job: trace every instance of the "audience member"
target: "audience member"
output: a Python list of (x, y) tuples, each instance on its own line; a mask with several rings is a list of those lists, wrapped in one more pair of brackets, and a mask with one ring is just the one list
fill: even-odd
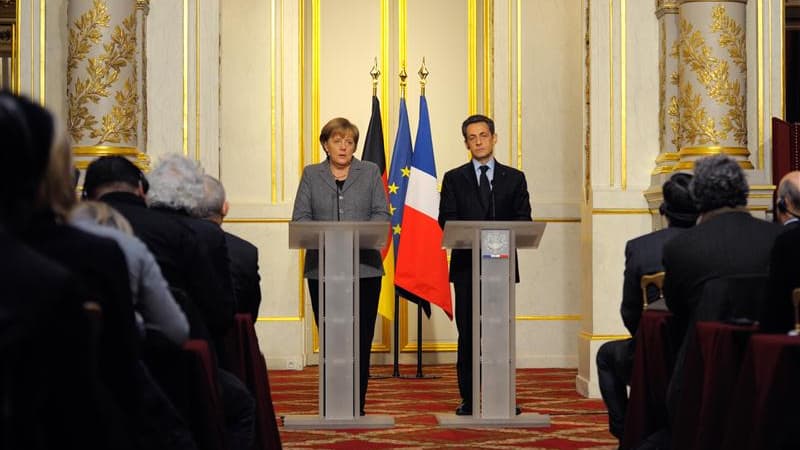
[[(220, 264), (217, 253), (210, 254), (206, 243), (210, 241), (194, 230), (203, 228), (187, 215), (196, 205), (203, 192), (201, 175), (197, 175), (198, 168), (195, 163), (181, 164), (174, 172), (170, 163), (171, 157), (166, 158), (150, 173), (151, 181), (130, 161), (121, 157), (102, 157), (92, 162), (87, 170), (84, 185), (84, 195), (91, 199), (98, 199), (110, 205), (128, 219), (135, 233), (150, 249), (188, 318), (191, 337), (209, 340), (214, 349), (223, 349), (223, 338), (233, 324), (235, 305), (231, 288), (224, 288), (217, 271)], [(231, 440), (231, 447), (235, 449), (249, 449), (253, 441), (254, 408), (253, 399), (245, 386), (234, 376), (221, 368), (217, 370), (227, 427)], [(149, 358), (157, 377), (170, 392), (180, 388), (179, 383), (169, 371), (170, 358), (158, 353)], [(150, 209), (145, 202), (145, 194), (157, 190), (155, 206)], [(192, 405), (181, 404), (184, 411)]]
[(684, 336), (667, 393), (667, 405), (671, 418), (675, 414), (681, 394), (683, 382), (683, 361), (687, 346), (693, 339), (694, 323), (698, 320), (726, 320), (731, 307), (753, 320), (759, 305), (757, 295), (747, 299), (719, 298), (704, 292), (705, 288), (722, 279), (730, 280), (734, 276), (765, 277), (768, 272), (771, 247), (782, 228), (773, 223), (755, 218), (746, 209), (749, 188), (744, 172), (736, 161), (724, 154), (696, 160), (694, 178), (689, 187), (700, 214), (698, 225), (677, 236), (664, 245), (663, 260), (665, 271), (664, 291), (667, 304), (679, 324), (683, 324), (690, 333)]
[[(164, 157), (157, 163), (148, 176), (150, 188), (147, 194), (148, 206), (152, 209), (171, 215), (189, 227), (195, 234), (198, 240), (207, 250), (213, 264), (215, 282), (219, 284), (222, 297), (217, 300), (226, 305), (227, 330), (232, 326), (236, 302), (230, 270), (230, 262), (224, 235), (220, 227), (210, 222), (192, 217), (190, 213), (196, 209), (204, 195), (203, 171), (197, 162), (177, 154), (172, 154)], [(225, 415), (232, 442), (232, 447), (239, 449), (250, 449), (254, 440), (254, 421), (255, 407), (253, 398), (241, 380), (223, 368), (230, 366), (225, 353), (224, 334), (212, 334), (220, 367), (218, 374), (222, 390), (221, 394), (225, 408)]]
[[(249, 242), (229, 232), (224, 232), (230, 260), (230, 267), (237, 304), (237, 312), (250, 314), (254, 323), (257, 318), (261, 300), (260, 279), (258, 261), (258, 248)], [(220, 226), (229, 209), (224, 188), (220, 181), (209, 175), (204, 175), (204, 195), (194, 213), (196, 217), (208, 220)]]
[[(668, 228), (652, 232), (628, 241), (625, 250), (625, 265), (621, 311), (623, 321), (632, 337), (628, 339), (608, 342), (599, 347), (596, 359), (600, 392), (609, 412), (609, 431), (621, 441), (623, 434), (623, 430), (628, 400), (627, 386), (630, 382), (635, 346), (635, 337), (644, 306), (644, 301), (640, 285), (641, 276), (663, 271), (662, 260), (662, 251), (664, 244), (684, 230), (694, 225), (697, 218), (697, 211), (688, 190), (692, 176), (685, 173), (676, 173), (662, 186), (663, 200), (659, 212), (668, 219)], [(655, 301), (659, 297), (656, 289), (648, 290), (648, 303)]]
[(142, 325), (149, 335), (162, 336), (177, 346), (181, 346), (189, 337), (189, 325), (185, 315), (174, 299), (155, 259), (142, 241), (135, 237), (128, 221), (118, 212), (105, 203), (90, 201), (80, 203), (71, 213), (70, 221), (73, 225), (88, 232), (115, 240), (124, 253), (128, 267), (132, 295), (137, 316), (142, 321)]
[(791, 171), (781, 179), (776, 196), (776, 217), (781, 224), (793, 227), (800, 224), (800, 171)]
[(794, 329), (796, 323), (800, 318), (796, 316), (800, 311), (796, 311), (792, 299), (794, 289), (800, 287), (800, 277), (797, 258), (800, 253), (800, 227), (794, 226), (777, 237), (773, 246), (771, 254), (767, 296), (759, 317), (760, 331), (771, 333), (784, 333)]
[(212, 276), (220, 288), (218, 301), (225, 305), (225, 319), (226, 325), (222, 333), (212, 331), (212, 338), (223, 367), (228, 367), (223, 340), (228, 329), (232, 326), (236, 307), (236, 301), (230, 269), (230, 261), (223, 231), (219, 227), (207, 221), (192, 217), (191, 213), (196, 209), (204, 195), (203, 171), (197, 162), (177, 154), (172, 154), (164, 157), (159, 161), (148, 175), (150, 186), (147, 196), (148, 207), (174, 217), (192, 230), (201, 244), (206, 248), (214, 269)]
[(84, 301), (95, 302), (102, 308), (103, 323), (97, 356), (100, 381), (96, 388), (101, 396), (107, 399), (108, 412), (101, 415), (96, 428), (122, 448), (134, 448), (138, 445), (143, 419), (140, 402), (142, 385), (138, 377), (139, 349), (125, 259), (118, 246), (113, 241), (95, 236), (64, 224), (66, 217), (76, 200), (72, 186), (71, 153), (64, 134), (58, 129), (60, 125), (47, 110), (24, 98), (2, 95), (4, 105), (13, 108), (27, 128), (29, 147), (12, 150), (27, 152), (27, 162), (40, 177), (34, 179), (35, 189), (25, 189), (26, 197), (17, 197), (17, 201), (30, 205), (22, 211), (31, 211), (30, 220), (20, 235), (27, 245), (71, 271), (86, 288)]
[[(26, 100), (2, 91), (0, 100), (0, 151), (6, 164), (14, 169), (0, 177), (0, 248), (3, 256), (0, 260), (0, 284), (4, 287), (0, 300), (0, 397), (3, 407), (0, 422), (0, 447), (40, 450), (63, 447), (98, 450), (112, 448), (125, 436), (113, 436), (111, 430), (96, 430), (104, 414), (113, 414), (113, 405), (106, 404), (96, 368), (92, 330), (82, 307), (88, 296), (78, 278), (63, 266), (36, 252), (20, 241), (19, 235), (30, 223), (34, 208), (34, 199), (45, 170), (47, 158), (33, 150), (33, 137), (22, 105)], [(58, 376), (53, 376), (53, 368), (59, 368)]]
[(85, 198), (101, 201), (110, 205), (127, 219), (137, 237), (143, 241), (155, 258), (176, 299), (184, 311), (190, 324), (190, 334), (192, 338), (210, 340), (212, 336), (223, 336), (231, 325), (234, 306), (225, 303), (226, 296), (222, 295), (222, 287), (215, 281), (214, 268), (205, 246), (201, 244), (193, 230), (173, 215), (149, 209), (145, 201), (145, 194), (150, 185), (141, 170), (126, 158), (119, 156), (104, 156), (90, 163), (85, 176), (83, 194)]
[(711, 279), (742, 274), (767, 274), (769, 263), (769, 254), (776, 236), (781, 230), (773, 224), (753, 217), (746, 209), (749, 187), (744, 173), (736, 161), (723, 155), (699, 159), (695, 165), (695, 176), (690, 185), (690, 190), (700, 213), (698, 225), (665, 244), (663, 261), (666, 272), (664, 287), (666, 300), (669, 308), (676, 317), (687, 321), (694, 317), (697, 308), (708, 306), (702, 304), (703, 285)]

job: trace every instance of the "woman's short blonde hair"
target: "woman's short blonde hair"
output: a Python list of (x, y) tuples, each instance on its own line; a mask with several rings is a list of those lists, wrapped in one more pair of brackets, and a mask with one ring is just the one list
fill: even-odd
[(116, 229), (132, 236), (133, 232), (131, 225), (125, 217), (106, 203), (95, 201), (82, 201), (70, 212), (70, 221), (75, 222), (88, 222)]
[(355, 145), (357, 146), (359, 137), (359, 131), (357, 127), (347, 119), (342, 117), (337, 117), (327, 122), (323, 127), (320, 133), (319, 140), (320, 144), (324, 145), (331, 137), (337, 135), (348, 136), (348, 135), (352, 136)]

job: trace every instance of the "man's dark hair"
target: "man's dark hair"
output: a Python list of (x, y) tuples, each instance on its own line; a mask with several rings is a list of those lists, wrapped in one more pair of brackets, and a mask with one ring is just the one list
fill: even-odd
[(733, 207), (746, 206), (749, 187), (743, 170), (735, 160), (725, 155), (716, 155), (700, 159), (695, 162), (694, 177), (690, 185), (690, 191), (699, 212), (703, 213), (724, 207)]
[(481, 122), (486, 123), (492, 135), (496, 134), (495, 133), (495, 125), (493, 120), (488, 117), (484, 115), (476, 114), (468, 117), (462, 124), (462, 134), (465, 140), (467, 139), (467, 127), (472, 124)]
[(686, 173), (675, 173), (662, 185), (663, 202), (659, 209), (660, 213), (666, 216), (671, 226), (686, 228), (694, 225), (698, 216), (698, 212), (690, 193), (689, 188), (693, 175)]
[(83, 188), (83, 196), (86, 198), (95, 198), (97, 190), (105, 185), (114, 184), (124, 184), (134, 188), (138, 188), (140, 182), (145, 193), (147, 192), (149, 185), (143, 173), (138, 167), (125, 157), (119, 156), (103, 156), (91, 162), (88, 167), (85, 176)]

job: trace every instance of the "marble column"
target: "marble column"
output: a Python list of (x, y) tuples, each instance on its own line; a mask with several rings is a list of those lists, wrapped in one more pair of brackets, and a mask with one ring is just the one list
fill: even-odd
[(693, 169), (695, 159), (714, 154), (726, 154), (736, 159), (744, 169), (754, 169), (749, 157), (746, 112), (746, 82), (747, 70), (745, 36), (746, 0), (707, 1), (679, 0), (678, 91), (678, 107), (680, 119), (679, 137), (680, 141), (679, 160), (675, 167), (679, 170)]
[(679, 26), (678, 5), (675, 0), (656, 0), (656, 14), (659, 25), (659, 155), (656, 160), (656, 166), (653, 171), (653, 185), (660, 186), (663, 182), (673, 171), (676, 163), (679, 159), (680, 141), (679, 134), (680, 128), (678, 102), (678, 72)]
[(68, 7), (68, 26), (69, 36), (67, 66), (68, 131), (77, 167), (84, 169), (93, 158), (105, 155), (122, 155), (130, 158), (144, 169), (150, 161), (140, 147), (140, 96), (141, 88), (138, 81), (139, 46), (137, 36), (137, 0), (70, 0)]

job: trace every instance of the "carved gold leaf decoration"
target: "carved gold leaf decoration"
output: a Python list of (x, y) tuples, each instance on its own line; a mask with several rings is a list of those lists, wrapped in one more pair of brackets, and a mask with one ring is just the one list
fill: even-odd
[(706, 110), (702, 105), (703, 99), (700, 94), (695, 94), (692, 84), (687, 82), (681, 85), (678, 101), (681, 113), (681, 135), (683, 144), (707, 144), (718, 145), (720, 138), (716, 129), (714, 119), (710, 117)]
[(95, 0), (92, 8), (78, 18), (69, 30), (69, 35), (67, 65), (68, 69), (67, 78), (67, 83), (71, 85), (73, 73), (77, 68), (78, 62), (86, 57), (93, 45), (98, 43), (102, 37), (100, 29), (109, 27), (110, 17), (107, 11), (105, 3), (100, 0)]
[(727, 14), (724, 6), (718, 5), (713, 8), (711, 30), (720, 34), (719, 41), (720, 46), (726, 49), (731, 59), (738, 67), (741, 73), (746, 73), (746, 45), (744, 31), (742, 27), (731, 17)]
[(668, 112), (670, 127), (673, 133), (673, 138), (671, 141), (675, 149), (679, 149), (681, 141), (680, 112), (679, 105), (677, 96), (671, 96)]
[[(110, 18), (104, 2), (100, 0), (95, 0), (92, 8), (77, 19), (69, 31), (68, 55), (67, 60), (68, 69), (67, 74), (67, 86), (72, 86), (74, 74), (78, 67), (78, 63), (86, 57), (94, 45), (100, 42), (102, 36), (101, 29), (109, 26)], [(89, 79), (85, 81), (77, 78), (74, 89), (68, 89), (67, 96), (69, 112), (68, 123), (68, 129), (74, 141), (80, 141), (83, 137), (85, 131), (90, 130), (97, 122), (96, 118), (92, 115), (86, 105), (90, 101), (96, 104), (99, 100), (98, 91)], [(87, 70), (92, 71), (98, 69), (91, 67), (91, 60)]]
[[(135, 62), (136, 46), (135, 36), (136, 24), (135, 12), (114, 28), (109, 41), (103, 44), (101, 55), (86, 59), (86, 78), (76, 77), (74, 88), (68, 92), (69, 120), (69, 129), (74, 141), (81, 141), (87, 132), (91, 138), (99, 138), (95, 145), (125, 142), (133, 139), (137, 128), (136, 117), (137, 102)], [(88, 103), (97, 104), (103, 99), (111, 97), (111, 90), (118, 81), (122, 69), (130, 66), (134, 69), (132, 74), (125, 82), (121, 88), (114, 93), (114, 105), (109, 113), (103, 116), (99, 124), (87, 107)], [(103, 37), (94, 40), (87, 40), (91, 43), (74, 55), (75, 67)], [(96, 0), (93, 9), (99, 9), (102, 4), (101, 0)], [(98, 14), (90, 12), (81, 17), (94, 17)], [(109, 19), (104, 22), (107, 28)]]
[[(746, 126), (745, 122), (746, 104), (740, 81), (730, 79), (729, 62), (712, 56), (712, 50), (706, 43), (701, 33), (693, 28), (689, 22), (682, 18), (680, 26), (681, 30), (680, 56), (682, 61), (695, 75), (698, 81), (705, 87), (707, 95), (716, 102), (729, 107), (728, 111), (724, 117), (720, 119), (721, 130), (714, 130), (713, 121), (710, 117), (712, 129), (707, 129), (708, 123), (704, 117), (707, 113), (704, 107), (701, 111), (693, 110), (689, 116), (693, 116), (694, 124), (681, 124), (681, 130), (689, 134), (682, 134), (685, 143), (694, 144), (718, 143), (720, 139), (727, 140), (730, 132), (739, 145), (746, 145)], [(696, 103), (693, 97), (679, 100), (680, 108), (694, 108)], [(683, 85), (680, 93), (692, 90)], [(741, 51), (745, 49), (742, 44)]]

